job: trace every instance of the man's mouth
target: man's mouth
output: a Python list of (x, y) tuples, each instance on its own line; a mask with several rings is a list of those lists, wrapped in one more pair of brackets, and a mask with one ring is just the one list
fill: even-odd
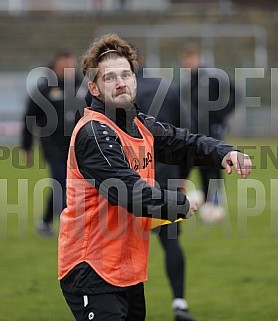
[(121, 95), (127, 94), (127, 92), (125, 91), (119, 91), (116, 95), (117, 97)]

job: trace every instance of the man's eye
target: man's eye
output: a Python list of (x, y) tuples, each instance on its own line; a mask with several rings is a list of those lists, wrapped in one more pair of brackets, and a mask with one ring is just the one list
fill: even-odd
[(122, 74), (122, 78), (126, 79), (131, 77), (131, 73), (130, 72), (126, 72)]
[(107, 82), (112, 82), (116, 80), (116, 76), (112, 75), (107, 75), (104, 77), (104, 81)]

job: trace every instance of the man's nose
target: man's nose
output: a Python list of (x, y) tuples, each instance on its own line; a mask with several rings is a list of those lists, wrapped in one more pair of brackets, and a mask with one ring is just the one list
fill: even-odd
[(117, 87), (125, 87), (126, 85), (126, 84), (120, 75), (118, 76), (117, 77), (117, 81), (116, 79), (117, 83), (116, 81)]

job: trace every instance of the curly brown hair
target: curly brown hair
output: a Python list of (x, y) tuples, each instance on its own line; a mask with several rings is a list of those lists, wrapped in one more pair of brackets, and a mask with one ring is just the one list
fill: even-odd
[(84, 76), (87, 76), (92, 82), (97, 74), (97, 69), (100, 62), (110, 59), (114, 59), (118, 57), (125, 57), (129, 62), (132, 70), (135, 74), (138, 69), (138, 57), (136, 49), (131, 46), (128, 42), (120, 38), (117, 34), (110, 33), (94, 40), (91, 44), (88, 49), (82, 57), (81, 64), (81, 68)]

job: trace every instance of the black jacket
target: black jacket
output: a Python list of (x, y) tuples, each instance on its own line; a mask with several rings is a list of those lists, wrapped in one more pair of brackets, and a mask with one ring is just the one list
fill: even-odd
[(65, 84), (63, 80), (58, 80), (58, 86), (49, 86), (46, 78), (40, 78), (41, 80), (37, 88), (34, 88), (27, 101), (26, 112), (23, 120), (22, 141), (22, 145), (25, 150), (30, 150), (34, 142), (34, 137), (39, 138), (46, 158), (48, 160), (61, 160), (66, 161), (71, 134), (77, 120), (83, 112), (83, 109), (86, 105), (85, 98), (87, 91), (81, 84), (81, 79), (76, 78), (74, 83), (68, 82)]
[[(91, 121), (81, 128), (76, 138), (75, 150), (78, 166), (83, 176), (89, 181), (93, 179), (96, 187), (101, 193), (105, 193), (101, 184), (107, 179), (116, 178), (127, 184), (127, 203), (122, 205), (131, 213), (138, 216), (150, 216), (159, 217), (161, 208), (161, 217), (173, 220), (179, 217), (184, 217), (188, 211), (189, 205), (185, 195), (181, 193), (168, 191), (164, 189), (160, 193), (159, 189), (149, 186), (127, 163), (121, 147), (121, 143), (113, 130), (107, 127), (103, 127), (99, 122)], [(135, 115), (154, 134), (154, 144), (155, 156), (159, 161), (177, 164), (185, 164), (190, 156), (197, 165), (207, 163), (212, 166), (221, 167), (220, 163), (225, 155), (234, 148), (219, 141), (203, 136), (190, 134), (186, 129), (177, 128), (169, 124), (156, 122), (154, 118), (145, 115), (135, 109), (126, 113), (119, 111), (115, 120), (116, 124), (124, 131), (135, 137), (140, 135), (133, 121)], [(107, 292), (123, 291), (125, 288), (113, 286), (102, 280), (85, 261), (78, 265), (65, 277), (61, 281), (61, 288), (66, 292), (80, 294), (93, 294)], [(92, 103), (92, 109), (98, 112), (108, 114), (109, 112), (100, 101), (91, 97), (87, 97)], [(117, 190), (110, 189), (108, 198), (112, 205), (119, 205)], [(109, 145), (113, 146), (111, 150)]]
[[(157, 121), (170, 123), (176, 127), (181, 127), (181, 123), (186, 121), (185, 109), (181, 105), (179, 88), (174, 83), (168, 84), (166, 81), (159, 78), (150, 77), (148, 73), (148, 69), (145, 69), (143, 76), (143, 68), (140, 68), (137, 74), (137, 103), (141, 112), (155, 117)], [(155, 165), (155, 173), (156, 179), (162, 188), (168, 188), (168, 179), (183, 179), (188, 176), (188, 172), (192, 165), (188, 162), (181, 165), (175, 165), (156, 162)]]
[[(104, 180), (113, 178), (120, 180), (127, 186), (127, 202), (121, 205), (119, 202), (117, 189), (110, 189), (108, 198), (111, 204), (124, 206), (130, 212), (137, 216), (150, 216), (167, 219), (174, 220), (179, 217), (185, 217), (189, 208), (189, 204), (186, 198), (182, 193), (151, 187), (130, 167), (125, 158), (120, 141), (115, 132), (107, 126), (103, 128), (102, 124), (96, 121), (91, 121), (81, 128), (76, 138), (75, 150), (78, 166), (84, 178), (89, 181), (94, 179), (95, 186), (101, 193), (106, 194)], [(191, 159), (195, 165), (205, 165), (215, 167), (221, 167), (221, 162), (224, 156), (235, 148), (222, 142), (209, 137), (198, 135), (190, 134), (187, 129), (178, 128), (166, 123), (157, 122), (154, 118), (141, 113), (135, 108), (127, 112), (119, 109), (115, 122), (119, 127), (133, 137), (139, 137), (139, 132), (134, 122), (135, 115), (150, 131), (154, 137), (154, 145), (155, 159), (161, 162), (171, 164), (182, 165), (187, 163), (188, 159)], [(98, 112), (108, 114), (109, 112), (99, 100), (93, 98), (92, 103), (92, 109)]]

